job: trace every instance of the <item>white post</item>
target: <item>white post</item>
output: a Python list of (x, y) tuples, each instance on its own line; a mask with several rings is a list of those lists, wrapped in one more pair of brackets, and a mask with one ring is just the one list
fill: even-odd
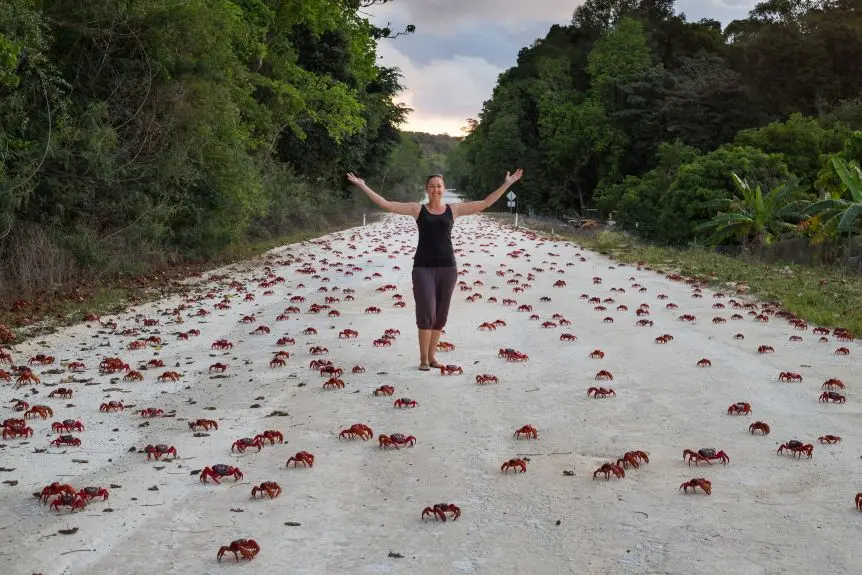
[(363, 227), (366, 226), (366, 213), (363, 213), (363, 224), (362, 222)]
[(516, 211), (515, 216), (515, 220), (514, 227), (517, 228), (518, 226), (518, 214)]

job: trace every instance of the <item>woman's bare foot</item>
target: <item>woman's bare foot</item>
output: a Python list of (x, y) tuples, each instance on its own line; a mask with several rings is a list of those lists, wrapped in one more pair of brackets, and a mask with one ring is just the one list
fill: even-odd
[(424, 371), (430, 371), (430, 367), (429, 364), (421, 363), (419, 367), (419, 370)]
[(430, 360), (428, 365), (432, 368), (436, 368), (438, 369), (444, 366), (438, 362), (437, 362), (436, 358), (431, 360)]

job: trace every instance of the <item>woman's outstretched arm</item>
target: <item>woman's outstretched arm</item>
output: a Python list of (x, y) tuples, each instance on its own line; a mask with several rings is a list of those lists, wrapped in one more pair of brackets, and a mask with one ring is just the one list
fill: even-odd
[(419, 203), (413, 202), (396, 202), (387, 200), (375, 192), (365, 184), (364, 180), (351, 173), (347, 173), (347, 179), (365, 193), (373, 203), (385, 210), (401, 215), (409, 215), (414, 217), (418, 217), (420, 209)]
[(455, 203), (451, 205), (453, 216), (464, 216), (478, 213), (490, 207), (499, 200), (512, 184), (516, 182), (523, 176), (523, 169), (518, 169), (513, 174), (507, 173), (504, 183), (496, 190), (483, 200), (463, 203)]

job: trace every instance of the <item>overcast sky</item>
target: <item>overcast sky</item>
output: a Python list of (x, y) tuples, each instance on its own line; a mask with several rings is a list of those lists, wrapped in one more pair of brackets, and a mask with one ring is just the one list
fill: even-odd
[[(394, 31), (412, 23), (417, 27), (415, 34), (379, 42), (378, 49), (381, 65), (398, 67), (402, 72), (405, 89), (399, 99), (414, 109), (403, 129), (459, 136), (467, 118), (477, 117), (484, 101), (489, 99), (500, 73), (515, 65), (519, 50), (545, 35), (552, 24), (569, 24), (575, 7), (583, 2), (579, 0), (394, 0), (386, 4), (368, 9), (373, 21), (381, 27), (389, 23)], [(726, 24), (735, 19), (744, 18), (757, 0), (676, 0), (677, 13), (684, 13), (689, 22), (711, 17)]]

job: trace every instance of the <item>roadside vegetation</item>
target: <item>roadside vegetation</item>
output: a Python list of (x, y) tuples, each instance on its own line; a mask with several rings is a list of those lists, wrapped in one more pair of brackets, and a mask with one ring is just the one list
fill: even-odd
[(400, 131), (409, 109), (395, 101), (403, 88), (399, 70), (379, 65), (376, 45), (416, 31), (413, 25), (397, 30), (372, 25), (368, 10), (391, 0), (212, 0), (115, 2), (99, 0), (7, 0), (0, 3), (0, 323), (17, 329), (42, 318), (104, 310), (190, 271), (210, 267), (285, 242), (361, 223), (362, 213), (370, 205), (346, 185), (344, 172), (355, 171), (393, 200), (420, 198), (424, 173), (443, 169), (453, 139)]

